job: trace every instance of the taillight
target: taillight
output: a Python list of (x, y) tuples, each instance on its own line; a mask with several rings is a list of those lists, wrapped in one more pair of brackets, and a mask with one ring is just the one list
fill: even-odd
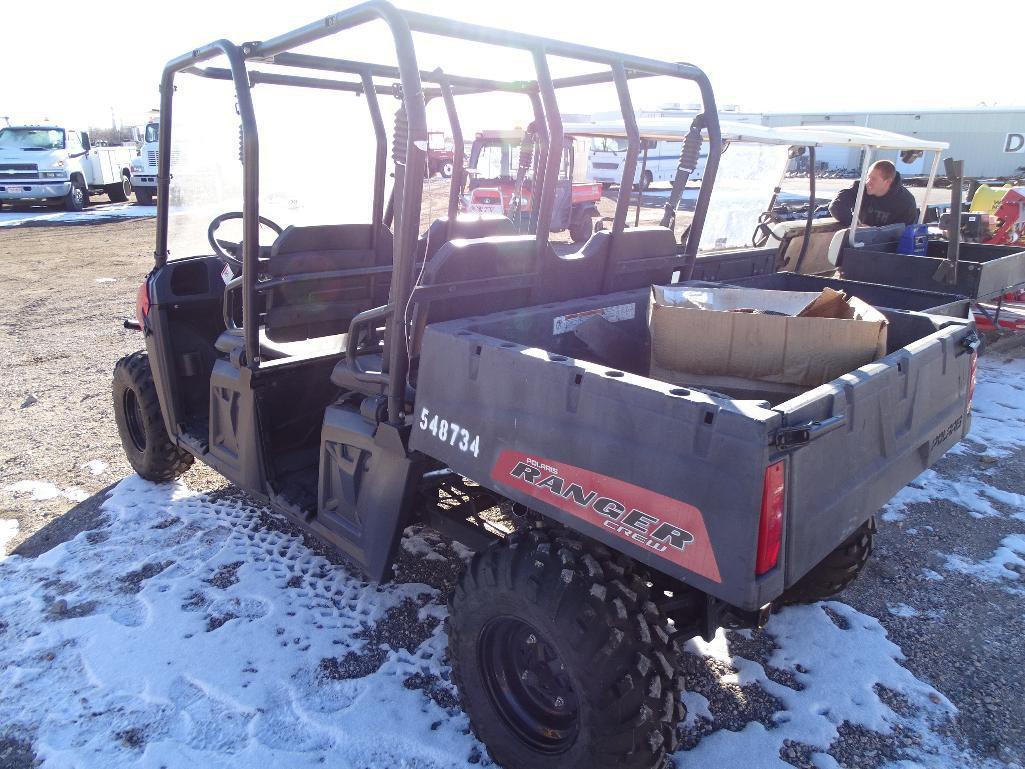
[(144, 326), (146, 318), (150, 309), (150, 299), (148, 291), (148, 278), (140, 286), (137, 293), (136, 306), (136, 318), (140, 326)]
[(967, 401), (967, 412), (971, 411), (977, 375), (977, 366), (978, 356), (977, 352), (973, 351), (970, 354), (970, 364)]
[(763, 575), (777, 565), (781, 543), (783, 524), (785, 493), (785, 462), (781, 460), (767, 467), (765, 472), (757, 549), (756, 575)]

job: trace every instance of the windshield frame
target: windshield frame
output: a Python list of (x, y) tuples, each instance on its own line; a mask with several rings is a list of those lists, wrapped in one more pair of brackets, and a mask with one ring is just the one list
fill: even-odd
[(150, 123), (146, 125), (144, 133), (144, 143), (155, 143), (159, 141), (159, 123)]
[(36, 151), (45, 151), (62, 150), (66, 149), (66, 133), (65, 129), (57, 127), (27, 126), (6, 126), (0, 129), (0, 142), (5, 135), (40, 133), (59, 132), (60, 136), (60, 141), (59, 146), (54, 146), (51, 142), (51, 146), (27, 146), (22, 144), (10, 145), (0, 145), (0, 149), (18, 149)]

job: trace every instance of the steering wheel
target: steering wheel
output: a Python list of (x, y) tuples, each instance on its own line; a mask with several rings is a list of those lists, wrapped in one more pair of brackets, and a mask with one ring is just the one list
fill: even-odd
[[(225, 221), (244, 218), (242, 212), (227, 212), (215, 217), (209, 225), (207, 235), (209, 243), (217, 257), (227, 264), (242, 268), (242, 261), (239, 257), (242, 243), (215, 238), (215, 233)], [(274, 222), (260, 215), (259, 222), (279, 235), (283, 232), (283, 228)]]

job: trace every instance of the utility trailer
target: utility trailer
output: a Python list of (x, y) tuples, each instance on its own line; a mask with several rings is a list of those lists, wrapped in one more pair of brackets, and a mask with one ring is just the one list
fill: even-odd
[[(402, 11), (375, 0), (263, 42), (214, 41), (168, 63), (161, 82), (156, 260), (137, 294), (137, 318), (147, 348), (118, 361), (112, 382), (115, 418), (128, 459), (140, 475), (153, 481), (173, 480), (198, 459), (337, 549), (372, 580), (388, 580), (402, 531), (416, 521), (437, 528), (477, 551), (451, 596), (448, 635), (453, 677), (474, 730), (498, 764), (511, 769), (656, 768), (678, 747), (685, 684), (677, 665), (677, 642), (728, 625), (760, 626), (775, 604), (831, 596), (854, 578), (870, 554), (875, 510), (965, 435), (969, 426), (977, 341), (972, 322), (947, 315), (890, 311), (889, 347), (880, 359), (784, 401), (770, 397), (737, 399), (648, 377), (646, 312), (652, 285), (691, 279), (722, 146), (711, 84), (700, 69)], [(701, 132), (708, 133), (709, 153), (688, 240), (681, 246), (669, 227), (626, 228), (627, 196), (621, 196), (610, 230), (596, 233), (577, 253), (557, 255), (547, 241), (564, 133), (555, 93), (561, 88), (612, 82), (628, 128), (623, 184), (633, 178), (641, 143), (628, 80), (653, 74), (696, 84), (704, 106), (682, 150), (683, 172), (697, 167)], [(518, 92), (530, 100), (541, 137), (538, 213), (527, 234), (516, 234), (508, 218), (456, 218), (463, 159), (456, 152), (448, 214), (420, 232), (428, 98), (443, 98), (457, 147), (463, 146), (455, 97), (484, 91)], [(341, 94), (361, 95), (377, 140), (368, 221), (341, 221), (334, 207), (317, 223), (267, 219), (281, 185), (262, 195), (261, 161), (274, 157), (274, 146), (258, 133), (255, 105), (276, 89), (295, 89), (331, 100)], [(211, 200), (228, 175), (174, 173), (197, 155), (171, 152), (182, 129), (174, 106), (198, 83), (222, 84), (231, 124), (223, 162), (239, 165), (241, 202)], [(422, 68), (413, 44), (413, 33), (530, 52), (534, 79), (495, 81)], [(391, 34), (398, 65), (346, 61), (292, 50), (373, 21), (383, 22)], [(393, 133), (394, 184), (386, 195), (388, 141), (378, 96), (401, 96)], [(549, 68), (552, 56), (591, 63), (595, 72), (557, 79)], [(585, 333), (590, 321), (611, 325), (629, 344), (604, 347)], [(203, 145), (216, 146), (209, 100), (198, 111)], [(169, 258), (169, 242), (196, 242), (196, 234), (208, 241)], [(182, 211), (192, 183), (202, 186), (193, 216)], [(241, 219), (242, 240), (230, 241), (217, 228)], [(304, 209), (286, 188), (280, 218)], [(260, 244), (261, 225), (274, 231), (273, 243)]]

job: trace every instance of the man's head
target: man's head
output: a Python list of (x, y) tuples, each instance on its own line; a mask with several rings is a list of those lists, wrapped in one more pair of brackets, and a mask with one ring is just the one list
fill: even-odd
[(885, 196), (889, 191), (896, 175), (896, 169), (893, 163), (887, 160), (880, 160), (871, 165), (865, 186), (866, 193), (873, 196)]

